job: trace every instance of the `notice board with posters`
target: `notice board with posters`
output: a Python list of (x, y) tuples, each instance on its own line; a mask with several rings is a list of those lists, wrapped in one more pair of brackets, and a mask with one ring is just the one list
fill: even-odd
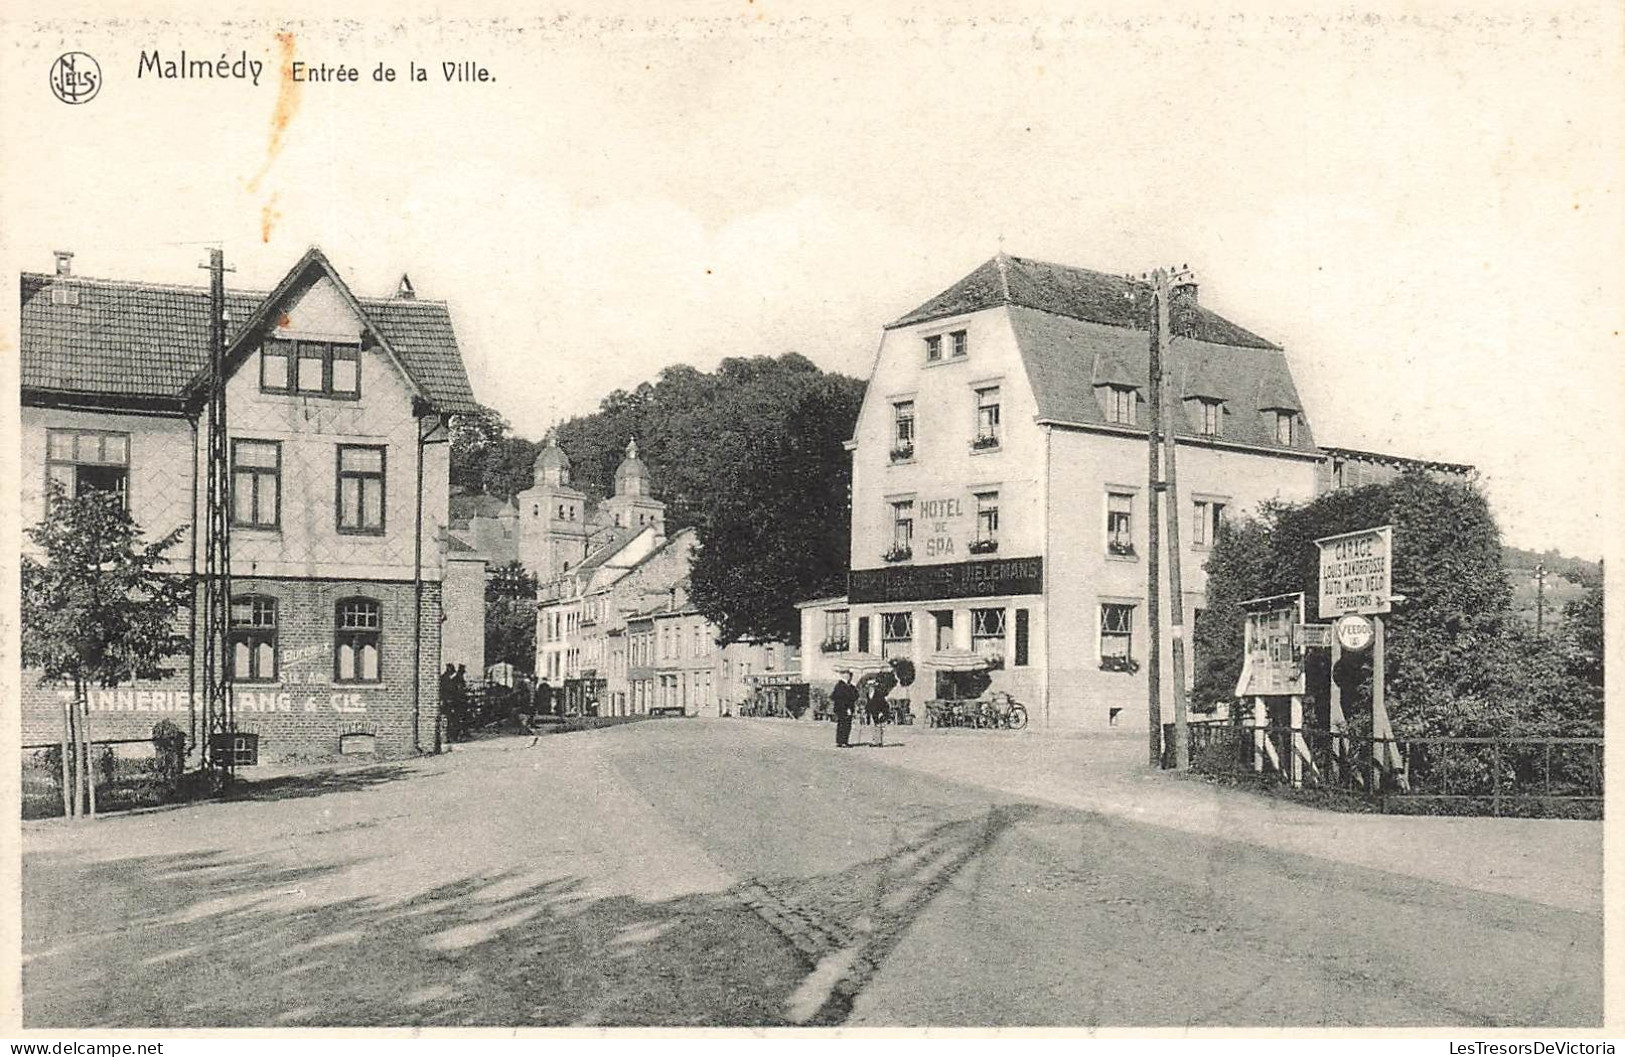
[(1320, 549), (1319, 590), (1319, 616), (1323, 621), (1349, 614), (1371, 615), (1390, 612), (1392, 595), (1392, 526), (1380, 526), (1315, 540)]
[(1241, 603), (1245, 612), (1244, 663), (1235, 693), (1239, 697), (1286, 695), (1301, 695), (1305, 693), (1304, 648), (1301, 629), (1304, 623), (1305, 595), (1300, 592), (1251, 600)]

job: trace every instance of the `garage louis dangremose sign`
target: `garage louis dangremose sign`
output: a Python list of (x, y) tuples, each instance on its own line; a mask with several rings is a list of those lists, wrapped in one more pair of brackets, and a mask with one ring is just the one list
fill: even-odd
[(1319, 617), (1325, 620), (1349, 614), (1378, 614), (1390, 612), (1392, 601), (1392, 526), (1382, 526), (1315, 540), (1320, 549), (1320, 566)]

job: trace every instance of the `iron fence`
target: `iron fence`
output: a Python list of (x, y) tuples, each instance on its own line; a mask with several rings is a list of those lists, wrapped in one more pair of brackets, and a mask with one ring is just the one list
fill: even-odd
[[(1603, 739), (1579, 737), (1378, 737), (1310, 728), (1278, 726), (1255, 727), (1226, 721), (1207, 721), (1188, 724), (1191, 766), (1301, 788), (1331, 791), (1363, 798), (1384, 812), (1601, 818), (1603, 797)], [(1165, 745), (1172, 746), (1172, 727), (1165, 727)]]
[[(95, 812), (108, 813), (175, 802), (186, 797), (186, 776), (175, 760), (167, 760), (151, 739), (95, 741), (90, 746), (90, 771), (95, 780)], [(22, 745), (21, 788), (21, 814), (24, 819), (58, 817), (66, 814), (63, 791), (62, 747), (58, 744)]]

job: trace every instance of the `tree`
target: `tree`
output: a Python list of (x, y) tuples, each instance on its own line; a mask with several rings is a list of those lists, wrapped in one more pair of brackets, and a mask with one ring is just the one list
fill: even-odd
[(537, 612), (536, 602), (537, 580), (516, 560), (494, 571), (487, 581), (485, 615), (485, 653), (487, 664), (507, 662), (522, 672), (534, 671)]
[(453, 419), (450, 441), (450, 483), (473, 494), (486, 493), (505, 499), (532, 485), (533, 465), (539, 447), (531, 441), (511, 435), (511, 426), (501, 414), (493, 409), (482, 406), (476, 411), (460, 414)]
[[(92, 685), (111, 686), (128, 679), (164, 675), (163, 663), (188, 648), (188, 638), (175, 632), (178, 614), (187, 601), (186, 579), (159, 571), (167, 551), (177, 543), (185, 530), (179, 528), (149, 543), (117, 494), (95, 490), (70, 499), (55, 481), (47, 490), (47, 515), (25, 533), (40, 553), (21, 556), (21, 650), (23, 667), (41, 670), (43, 684), (67, 683), (72, 689), (68, 736), (77, 743), (84, 732), (76, 726), (86, 714), (87, 688)], [(64, 760), (64, 800), (74, 812), (80, 783), (85, 785), (87, 798), (94, 796), (93, 784), (83, 768), (72, 783)]]
[(849, 460), (842, 443), (850, 437), (863, 394), (862, 381), (824, 372), (804, 356), (790, 353), (777, 357), (728, 358), (709, 374), (681, 364), (664, 368), (656, 381), (607, 395), (597, 413), (564, 422), (557, 431), (557, 441), (571, 459), (574, 484), (585, 492), (608, 495), (628, 440), (636, 437), (640, 456), (650, 465), (653, 495), (667, 504), (667, 530), (695, 527), (699, 544), (691, 576), (692, 598), (728, 642), (742, 638), (799, 639), (795, 601), (843, 589), (847, 572)]
[[(1509, 613), (1511, 589), (1503, 567), (1499, 532), (1484, 496), (1470, 484), (1437, 480), (1423, 473), (1410, 473), (1386, 484), (1332, 492), (1306, 504), (1267, 506), (1256, 521), (1240, 523), (1222, 530), (1208, 565), (1208, 605), (1196, 628), (1199, 700), (1230, 696), (1241, 665), (1240, 600), (1303, 590), (1308, 620), (1318, 621), (1318, 538), (1382, 524), (1394, 525), (1393, 589), (1407, 599), (1387, 619), (1388, 706), (1396, 731), (1413, 734), (1467, 734), (1484, 730), (1551, 725), (1574, 711), (1573, 686), (1532, 682), (1527, 673), (1546, 670), (1550, 658), (1518, 634)], [(1350, 713), (1369, 708), (1370, 652), (1347, 657), (1337, 676), (1350, 693)]]

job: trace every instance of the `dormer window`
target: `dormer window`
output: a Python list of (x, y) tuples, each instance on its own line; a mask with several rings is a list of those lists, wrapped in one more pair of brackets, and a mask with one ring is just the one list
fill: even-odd
[(1195, 402), (1196, 431), (1204, 436), (1219, 437), (1223, 431), (1224, 402), (1218, 399), (1208, 398), (1198, 398)]
[(1274, 429), (1276, 442), (1284, 446), (1292, 446), (1294, 442), (1294, 428), (1295, 412), (1283, 410), (1275, 410), (1274, 415)]
[(1105, 412), (1107, 421), (1115, 424), (1134, 425), (1137, 420), (1137, 390), (1129, 386), (1111, 385), (1103, 387), (1105, 399)]

